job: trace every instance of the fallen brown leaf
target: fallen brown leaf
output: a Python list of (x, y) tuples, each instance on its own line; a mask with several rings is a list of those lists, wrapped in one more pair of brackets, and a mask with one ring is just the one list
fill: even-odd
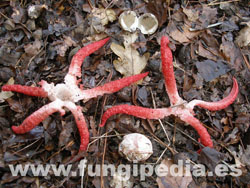
[(183, 8), (183, 11), (188, 18), (188, 20), (189, 20), (193, 22), (197, 21), (199, 17), (199, 12), (192, 8), (188, 9), (187, 8)]
[(59, 44), (60, 45), (55, 46), (55, 50), (56, 49), (58, 54), (62, 57), (64, 57), (66, 52), (70, 47), (75, 46), (77, 45), (75, 41), (73, 41), (71, 37), (67, 36), (64, 36), (64, 40), (63, 43)]
[(42, 45), (41, 41), (40, 40), (36, 40), (32, 43), (30, 43), (24, 46), (25, 53), (29, 56), (31, 57), (37, 55)]
[(138, 36), (135, 32), (134, 34), (132, 34), (124, 35), (124, 47), (118, 44), (114, 43), (111, 44), (111, 49), (119, 58), (113, 61), (116, 70), (125, 76), (129, 76), (141, 73), (141, 72), (145, 67), (149, 58), (149, 53), (146, 53), (142, 56), (140, 56), (139, 52), (135, 49), (132, 46)]
[(240, 49), (235, 46), (234, 42), (227, 40), (226, 37), (223, 36), (222, 39), (222, 44), (220, 45), (220, 49), (222, 52), (225, 58), (236, 71), (240, 71), (241, 70), (243, 65), (242, 64), (244, 61), (243, 57), (240, 51)]
[(250, 45), (250, 20), (247, 24), (247, 26), (246, 26), (242, 29), (240, 31), (238, 36), (237, 37), (235, 42), (241, 47)]
[[(165, 165), (165, 169), (166, 167), (168, 168), (168, 172), (166, 176), (162, 177), (157, 177), (157, 180), (156, 180), (159, 187), (160, 188), (177, 188), (175, 187), (182, 188), (187, 188), (191, 181), (192, 181), (192, 177), (191, 175), (177, 176), (172, 176), (169, 169), (170, 169), (172, 165), (174, 165), (173, 161), (169, 159), (164, 159), (161, 163), (161, 165)], [(185, 167), (183, 167), (183, 173), (190, 174), (191, 174), (189, 170)]]
[(200, 31), (189, 31), (189, 27), (186, 25), (184, 25), (181, 27), (182, 31), (178, 30), (176, 24), (172, 21), (170, 21), (167, 27), (167, 31), (172, 38), (177, 41), (181, 43), (190, 43), (193, 38), (199, 35)]
[(203, 78), (208, 82), (222, 75), (227, 73), (230, 70), (228, 66), (221, 61), (217, 61), (217, 62), (210, 60), (206, 60), (201, 62), (196, 62), (196, 66), (198, 70), (198, 71)]

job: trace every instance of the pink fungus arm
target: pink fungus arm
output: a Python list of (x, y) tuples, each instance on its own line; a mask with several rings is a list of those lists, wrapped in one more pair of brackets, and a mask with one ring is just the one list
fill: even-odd
[(85, 97), (84, 99), (88, 99), (93, 98), (99, 96), (101, 96), (105, 94), (108, 94), (116, 92), (125, 87), (130, 85), (131, 84), (140, 80), (148, 75), (148, 72), (140, 74), (139, 74), (127, 77), (117, 80), (107, 83), (102, 86), (96, 87), (92, 89), (84, 90), (82, 92)]
[(236, 79), (234, 77), (233, 80), (233, 87), (229, 95), (223, 99), (219, 101), (215, 102), (207, 102), (199, 100), (194, 100), (189, 103), (188, 106), (190, 105), (191, 108), (195, 107), (193, 106), (198, 106), (202, 108), (209, 109), (207, 110), (215, 111), (219, 110), (224, 109), (234, 102), (238, 94), (238, 84)]
[(75, 119), (78, 129), (80, 137), (81, 143), (80, 142), (80, 147), (79, 151), (86, 151), (89, 141), (89, 132), (86, 123), (85, 119), (82, 113), (81, 108), (80, 106), (75, 106), (75, 103), (73, 107), (68, 107), (72, 113)]
[(17, 134), (23, 134), (27, 132), (28, 132), (35, 127), (44, 120), (50, 115), (58, 111), (62, 114), (60, 115), (64, 115), (65, 111), (62, 108), (62, 104), (57, 101), (54, 101), (42, 107), (38, 110), (33, 113), (23, 121), (23, 123), (19, 126), (12, 126), (12, 130)]
[(162, 70), (164, 77), (165, 81), (165, 85), (167, 93), (170, 99), (171, 105), (175, 105), (182, 101), (182, 100), (179, 96), (177, 89), (176, 83), (173, 66), (173, 58), (171, 50), (168, 45), (169, 43), (169, 39), (165, 36), (164, 35), (161, 39), (161, 52), (162, 66)]
[(110, 38), (105, 38), (105, 39), (95, 42), (92, 43), (80, 49), (73, 57), (70, 65), (68, 74), (72, 75), (76, 77), (81, 77), (81, 66), (85, 58), (103, 46)]
[(47, 93), (43, 88), (37, 87), (25, 86), (19, 85), (13, 84), (15, 85), (5, 85), (2, 87), (2, 91), (10, 91), (22, 93), (30, 96), (47, 97)]
[(114, 115), (119, 114), (125, 114), (132, 115), (139, 118), (146, 119), (161, 119), (172, 114), (172, 110), (171, 108), (153, 109), (136, 106), (129, 105), (123, 104), (125, 105), (120, 105), (112, 107), (109, 109), (103, 114), (101, 124), (98, 126), (102, 127), (104, 126), (108, 118)]
[(179, 116), (181, 120), (191, 125), (197, 132), (199, 134), (201, 143), (206, 147), (211, 147), (211, 148), (213, 147), (213, 143), (209, 134), (207, 131), (207, 130), (202, 124), (199, 120), (194, 117), (190, 115), (183, 114)]

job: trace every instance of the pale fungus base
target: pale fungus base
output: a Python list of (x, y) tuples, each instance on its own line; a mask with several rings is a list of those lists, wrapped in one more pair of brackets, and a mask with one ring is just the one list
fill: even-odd
[(141, 134), (136, 133), (132, 133), (125, 136), (124, 136), (123, 140), (120, 144), (119, 147), (119, 151), (120, 155), (124, 156), (128, 161), (135, 162), (145, 161), (146, 160), (152, 155), (153, 151), (152, 144), (150, 140), (145, 136)]

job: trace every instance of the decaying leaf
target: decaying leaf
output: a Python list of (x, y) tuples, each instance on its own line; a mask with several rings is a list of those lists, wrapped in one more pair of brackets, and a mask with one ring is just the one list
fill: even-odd
[(222, 75), (227, 73), (230, 70), (228, 66), (221, 61), (217, 61), (217, 62), (210, 60), (206, 60), (201, 62), (196, 62), (196, 66), (198, 70), (198, 71), (202, 77), (203, 78), (208, 82)]
[(222, 58), (221, 55), (219, 48), (219, 44), (217, 39), (212, 35), (207, 32), (204, 32), (200, 34), (201, 40), (199, 40), (198, 53), (201, 56), (212, 60), (217, 61), (217, 60)]
[(148, 9), (148, 12), (153, 13), (156, 17), (159, 23), (159, 27), (161, 27), (166, 21), (168, 17), (168, 7), (170, 3), (169, 0), (151, 0), (147, 2), (146, 9)]
[(36, 55), (38, 54), (40, 49), (42, 45), (41, 41), (40, 40), (36, 40), (32, 43), (30, 43), (24, 46), (25, 53), (29, 56), (31, 57)]
[[(14, 94), (12, 92), (8, 91), (1, 91), (0, 94), (0, 103), (4, 102), (5, 100), (13, 96)], [(14, 84), (14, 80), (12, 76), (7, 83), (9, 85)]]
[(10, 107), (11, 109), (12, 110), (18, 113), (22, 113), (24, 110), (23, 106), (20, 101), (16, 100), (13, 99), (13, 98), (10, 98), (6, 99), (6, 101)]
[(250, 20), (247, 24), (247, 26), (242, 29), (239, 33), (238, 37), (236, 39), (236, 43), (241, 47), (250, 45)]
[(206, 165), (211, 171), (215, 171), (214, 170), (219, 163), (226, 158), (225, 154), (222, 153), (212, 148), (206, 147), (203, 149), (202, 150), (200, 154), (200, 158), (199, 156), (200, 161), (204, 164), (206, 164)]
[(14, 51), (9, 50), (9, 47), (7, 43), (5, 43), (1, 45), (0, 50), (0, 65), (9, 66), (15, 66), (17, 61), (18, 61), (19, 57), (20, 59), (21, 54), (20, 52)]
[(247, 145), (247, 147), (242, 156), (241, 155), (241, 160), (243, 163), (244, 164), (249, 167), (250, 167), (250, 145)]
[(14, 94), (11, 92), (7, 92), (1, 91), (0, 94), (0, 103), (4, 102), (5, 100), (13, 96)]
[(181, 43), (187, 43), (191, 42), (191, 39), (198, 35), (199, 35), (200, 32), (198, 31), (189, 31), (189, 27), (187, 25), (183, 25), (181, 28), (182, 31), (181, 31), (177, 28), (175, 23), (172, 21), (170, 21), (167, 27), (167, 31), (172, 38), (177, 41)]
[(227, 39), (224, 35), (222, 38), (222, 43), (220, 45), (220, 50), (222, 53), (224, 57), (229, 63), (236, 71), (240, 71), (242, 68), (243, 67), (242, 62), (244, 62), (244, 60), (242, 54), (240, 50), (234, 43), (234, 42), (227, 40)]
[[(190, 170), (185, 167), (178, 169), (176, 167), (173, 174), (173, 170), (170, 169), (173, 168), (174, 164), (172, 160), (168, 159), (164, 159), (161, 163), (164, 167), (164, 169), (168, 169), (168, 171), (166, 172), (162, 172), (167, 174), (166, 176), (158, 177), (157, 176), (157, 180), (156, 180), (159, 187), (160, 188), (173, 188), (177, 187), (182, 188), (187, 188), (190, 183), (191, 183), (192, 179), (191, 173)], [(177, 175), (178, 173), (182, 173), (184, 175)], [(181, 170), (180, 171), (180, 172), (177, 171)], [(162, 169), (163, 171), (163, 168)]]
[(149, 58), (149, 53), (145, 53), (142, 57), (136, 49), (134, 49), (132, 45), (138, 37), (137, 33), (132, 33), (134, 34), (128, 34), (124, 35), (124, 47), (118, 44), (114, 43), (111, 44), (111, 48), (112, 50), (119, 58), (113, 62), (116, 70), (125, 76), (129, 76), (141, 73), (141, 72), (145, 67)]
[(206, 5), (203, 5), (202, 7), (202, 11), (199, 17), (199, 21), (203, 24), (200, 25), (204, 28), (208, 26), (209, 24), (214, 23), (216, 22), (217, 18), (217, 10), (216, 8), (212, 8)]
[(187, 17), (187, 19), (191, 22), (195, 23), (192, 28), (193, 29), (197, 30), (201, 30), (208, 27), (209, 24), (216, 23), (217, 19), (217, 10), (216, 8), (212, 8), (206, 5), (194, 5), (196, 6), (191, 6), (187, 8), (183, 8), (183, 12)]
[(94, 17), (99, 18), (101, 21), (101, 23), (103, 26), (108, 24), (108, 22), (112, 22), (116, 20), (117, 19), (116, 16), (116, 12), (115, 14), (114, 10), (110, 9), (98, 8), (93, 8), (92, 12), (93, 16)]
[(199, 12), (192, 8), (191, 9), (183, 8), (183, 11), (188, 18), (188, 20), (193, 21), (191, 22), (195, 22), (199, 17)]
[(55, 49), (56, 49), (58, 54), (62, 57), (64, 57), (66, 52), (69, 48), (70, 47), (78, 45), (76, 43), (76, 42), (71, 39), (72, 38), (68, 36), (64, 36), (64, 41), (63, 43), (56, 46)]
[(217, 52), (213, 50), (217, 50), (216, 49), (208, 47), (205, 48), (201, 41), (199, 41), (198, 52), (199, 55), (208, 59), (210, 59), (214, 61), (217, 61), (218, 57), (215, 55), (216, 53)]
[(111, 9), (97, 8), (93, 8), (91, 13), (88, 18), (88, 19), (90, 23), (90, 31), (92, 35), (98, 33), (102, 33), (107, 28), (103, 27), (108, 24), (110, 22), (112, 22), (117, 19), (116, 17), (116, 13)]

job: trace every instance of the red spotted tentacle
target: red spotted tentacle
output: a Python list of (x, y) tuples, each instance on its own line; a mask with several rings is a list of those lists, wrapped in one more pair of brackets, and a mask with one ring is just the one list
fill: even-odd
[(169, 46), (168, 47), (169, 41), (169, 39), (165, 36), (164, 35), (161, 39), (161, 52), (162, 66), (162, 70), (164, 77), (165, 81), (165, 85), (167, 93), (170, 99), (171, 105), (175, 105), (181, 103), (182, 100), (179, 95), (177, 89), (176, 83), (173, 66), (173, 58), (171, 50)]
[(2, 91), (11, 91), (20, 93), (31, 96), (46, 97), (48, 96), (47, 92), (42, 88), (38, 87), (25, 86), (14, 84), (12, 85), (5, 85), (2, 87)]
[(119, 105), (112, 107), (109, 109), (103, 114), (101, 124), (98, 126), (102, 127), (104, 126), (108, 118), (114, 115), (119, 114), (125, 114), (132, 115), (139, 118), (146, 119), (161, 119), (172, 114), (172, 110), (171, 108), (153, 109), (136, 106), (124, 104), (125, 105)]
[(86, 151), (89, 143), (89, 133), (87, 125), (80, 106), (76, 106), (73, 102), (70, 106), (67, 106), (72, 113), (75, 119), (78, 129), (80, 137), (80, 145), (79, 152), (82, 151)]
[(85, 58), (103, 46), (110, 38), (105, 38), (105, 39), (95, 42), (92, 43), (80, 49), (73, 57), (70, 65), (68, 74), (72, 75), (76, 77), (81, 77), (81, 66)]
[(107, 83), (102, 86), (96, 87), (92, 89), (84, 90), (82, 92), (82, 98), (84, 99), (88, 99), (93, 98), (99, 96), (101, 96), (105, 94), (108, 94), (116, 92), (125, 87), (140, 80), (148, 75), (148, 72), (144, 73), (143, 73), (127, 77)]
[(12, 126), (12, 130), (17, 134), (23, 134), (30, 131), (31, 130), (44, 120), (50, 115), (58, 111), (63, 115), (65, 114), (65, 111), (61, 108), (63, 107), (63, 103), (60, 101), (54, 101), (42, 107), (38, 110), (34, 112), (24, 120), (22, 124), (19, 126)]
[(187, 106), (191, 108), (195, 107), (193, 106), (198, 106), (202, 108), (209, 109), (207, 110), (215, 111), (219, 110), (224, 109), (234, 102), (238, 94), (239, 89), (238, 88), (238, 84), (236, 79), (234, 77), (233, 79), (233, 87), (229, 95), (223, 99), (219, 101), (215, 102), (207, 102), (200, 100), (194, 100), (190, 102)]
[(211, 147), (211, 148), (213, 147), (213, 143), (209, 134), (207, 131), (207, 130), (202, 124), (199, 120), (194, 117), (190, 115), (187, 115), (183, 113), (183, 114), (179, 116), (181, 120), (191, 125), (197, 132), (200, 136), (200, 140), (202, 144), (206, 147)]

